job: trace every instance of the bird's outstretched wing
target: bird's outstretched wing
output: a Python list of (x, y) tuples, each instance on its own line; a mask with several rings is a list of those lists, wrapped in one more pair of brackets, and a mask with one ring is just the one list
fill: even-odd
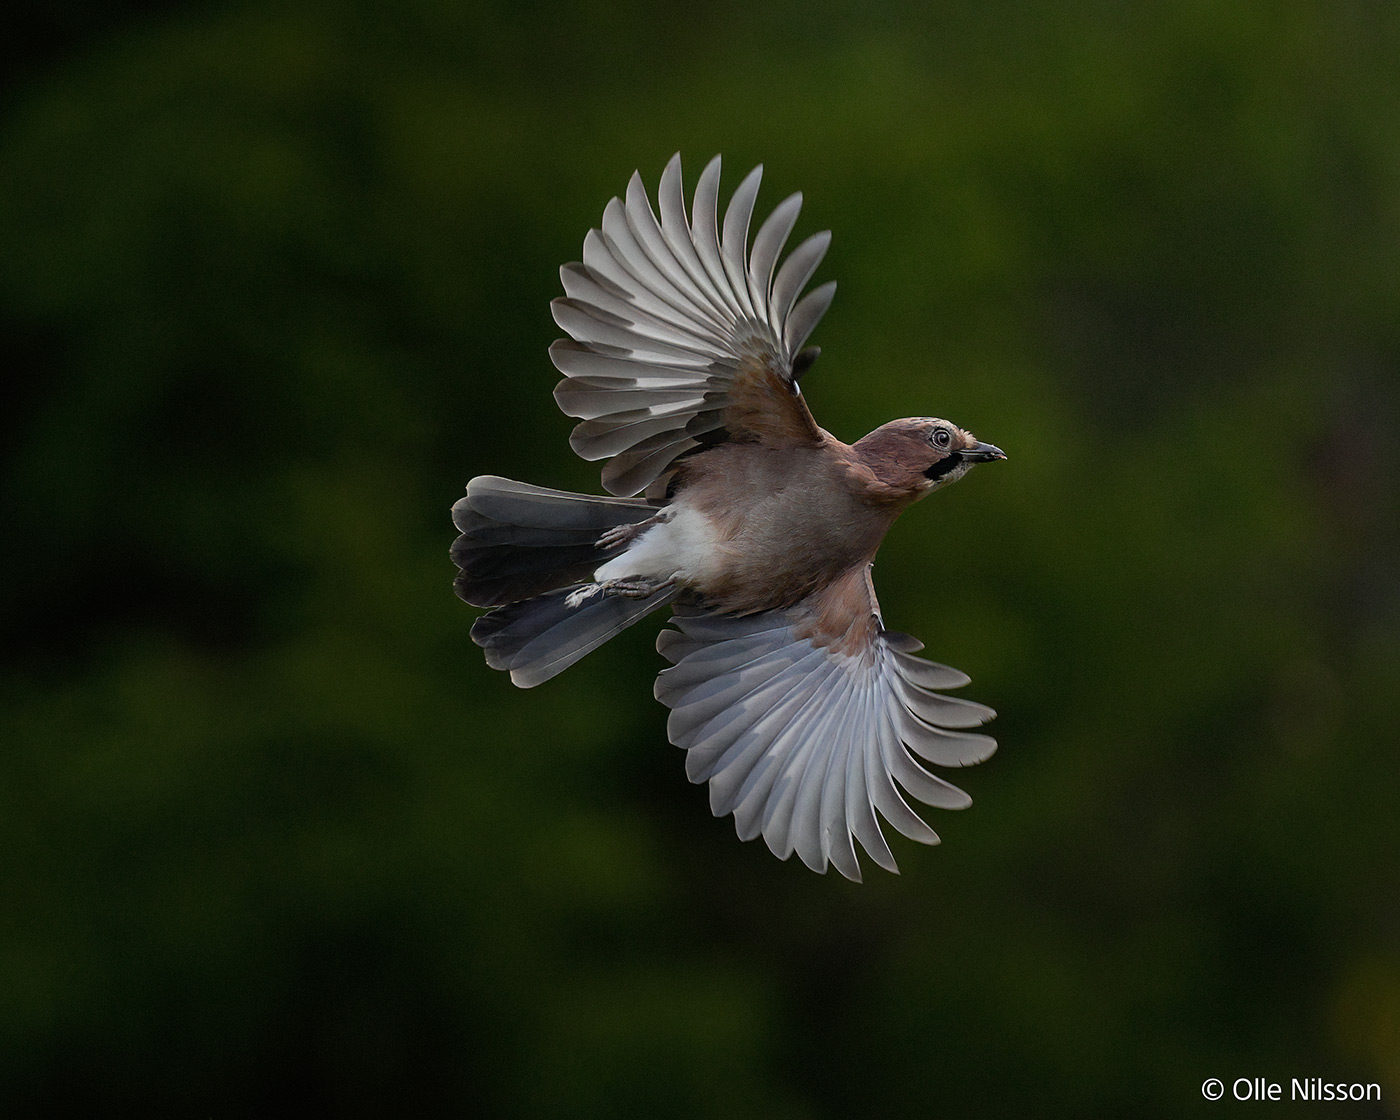
[(602, 473), (603, 486), (616, 495), (638, 494), (664, 474), (678, 457), (702, 445), (726, 439), (757, 440), (777, 447), (817, 443), (822, 436), (796, 387), (794, 359), (833, 298), (835, 283), (824, 284), (798, 299), (830, 244), (828, 231), (806, 238), (778, 267), (778, 261), (801, 208), (800, 193), (781, 202), (758, 231), (749, 252), (748, 230), (763, 168), (755, 168), (736, 189), (720, 225), (717, 206), (721, 159), (716, 155), (699, 177), (689, 218), (685, 212), (679, 154), (669, 161), (659, 183), (659, 221), (636, 172), (629, 182), (625, 202), (614, 197), (605, 208), (601, 229), (588, 232), (581, 262), (565, 265), (560, 271), (566, 295), (551, 304), (556, 323), (572, 337), (551, 346), (551, 359), (565, 377), (554, 393), (565, 414), (583, 419), (570, 436), (573, 449), (586, 460), (610, 459)]
[(733, 812), (741, 840), (762, 836), (780, 859), (796, 853), (809, 868), (824, 873), (829, 860), (847, 878), (860, 881), (855, 839), (882, 868), (898, 870), (876, 816), (876, 810), (902, 834), (924, 843), (937, 843), (937, 834), (908, 806), (895, 783), (924, 804), (951, 809), (966, 808), (971, 798), (921, 766), (914, 756), (941, 766), (967, 766), (987, 759), (997, 746), (990, 736), (957, 730), (981, 725), (995, 714), (990, 708), (935, 691), (963, 686), (969, 679), (959, 671), (913, 656), (923, 645), (911, 637), (884, 630), (867, 569), (855, 572), (791, 608), (741, 616), (711, 614), (691, 608), (676, 609), (675, 629), (661, 632), (657, 648), (673, 665), (658, 676), (656, 696), (671, 709), (668, 737), (687, 752), (687, 774), (694, 783), (709, 782), (711, 807), (717, 817)]

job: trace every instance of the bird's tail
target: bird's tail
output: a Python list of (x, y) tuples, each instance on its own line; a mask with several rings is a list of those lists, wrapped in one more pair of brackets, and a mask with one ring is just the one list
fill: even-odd
[(475, 620), (470, 637), (484, 649), (488, 666), (509, 671), (514, 684), (527, 689), (552, 678), (613, 636), (675, 598), (679, 590), (669, 585), (643, 597), (629, 597), (605, 592), (594, 585), (577, 588), (565, 588), (495, 609)]
[(454, 586), (458, 595), (472, 605), (498, 608), (479, 618), (472, 628), (472, 639), (484, 648), (489, 666), (510, 671), (513, 682), (523, 688), (547, 681), (618, 632), (675, 598), (676, 590), (664, 587), (648, 595), (629, 596), (607, 593), (591, 582), (594, 570), (629, 547), (631, 535), (622, 530), (655, 517), (658, 508), (644, 501), (581, 495), (547, 489), (492, 476), (473, 478), (466, 495), (453, 506), (453, 519), (462, 534), (452, 546), (452, 557), (460, 570)]

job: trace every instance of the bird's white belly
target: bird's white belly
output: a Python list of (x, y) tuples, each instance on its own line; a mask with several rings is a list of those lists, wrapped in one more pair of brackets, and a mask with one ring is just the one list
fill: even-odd
[(688, 584), (704, 584), (716, 571), (720, 562), (719, 540), (708, 517), (693, 508), (672, 505), (667, 519), (652, 526), (639, 536), (623, 554), (604, 564), (595, 571), (594, 578), (599, 583), (615, 580), (674, 580)]

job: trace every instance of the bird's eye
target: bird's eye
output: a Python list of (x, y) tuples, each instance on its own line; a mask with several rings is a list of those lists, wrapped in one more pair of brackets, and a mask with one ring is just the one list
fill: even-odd
[(946, 449), (951, 444), (951, 433), (945, 428), (936, 428), (932, 435), (932, 442), (936, 447)]

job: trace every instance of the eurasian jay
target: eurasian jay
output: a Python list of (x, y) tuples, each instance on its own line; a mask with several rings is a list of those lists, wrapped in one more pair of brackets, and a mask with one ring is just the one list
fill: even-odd
[(828, 248), (828, 231), (810, 236), (777, 265), (803, 200), (795, 193), (777, 206), (747, 246), (761, 166), (745, 177), (718, 222), (719, 156), (701, 173), (687, 217), (677, 154), (660, 177), (658, 221), (637, 173), (584, 241), (583, 261), (561, 268), (565, 297), (552, 301), (554, 319), (572, 338), (553, 343), (549, 354), (564, 378), (554, 391), (562, 411), (580, 419), (569, 442), (583, 459), (607, 461), (601, 479), (611, 498), (567, 493), (491, 476), (475, 477), (454, 507), (456, 593), (471, 605), (493, 608), (471, 627), (489, 662), (525, 689), (543, 683), (652, 610), (671, 604), (674, 627), (659, 634), (657, 649), (672, 665), (657, 678), (654, 695), (671, 709), (667, 736), (686, 752), (687, 775), (708, 785), (714, 815), (733, 814), (742, 840), (762, 836), (781, 859), (795, 852), (808, 867), (860, 879), (855, 840), (880, 867), (897, 870), (875, 811), (907, 837), (934, 844), (939, 837), (908, 805), (898, 787), (932, 807), (963, 809), (971, 798), (915, 760), (952, 768), (982, 762), (996, 749), (992, 737), (967, 731), (995, 715), (984, 705), (942, 694), (969, 681), (959, 671), (915, 656), (922, 643), (885, 628), (869, 574), (881, 539), (904, 508), (1005, 453), (945, 419), (892, 420), (849, 446), (816, 425), (797, 384), (819, 351), (803, 346), (835, 293), (829, 282), (798, 298)]

